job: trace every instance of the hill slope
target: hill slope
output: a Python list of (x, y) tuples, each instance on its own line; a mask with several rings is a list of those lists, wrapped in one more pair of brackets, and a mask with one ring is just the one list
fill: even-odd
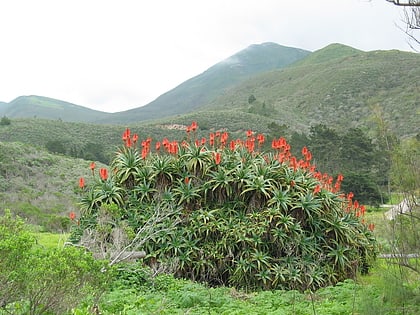
[(0, 116), (6, 116), (10, 118), (34, 118), (36, 117), (48, 119), (57, 119), (65, 121), (86, 122), (93, 121), (99, 119), (103, 119), (112, 114), (94, 110), (81, 106), (59, 100), (46, 97), (31, 95), (33, 96), (21, 96), (8, 103), (0, 103)]
[[(371, 125), (373, 112), (379, 109), (383, 111), (383, 117), (388, 123), (391, 129), (399, 136), (414, 135), (420, 132), (420, 66), (420, 54), (396, 51), (383, 51), (363, 52), (341, 45), (331, 45), (312, 54), (303, 60), (283, 69), (269, 72), (251, 78), (210, 102), (204, 108), (210, 110), (231, 109), (258, 113), (269, 116), (281, 124), (286, 124), (295, 129), (308, 130), (309, 126), (320, 123), (324, 123), (338, 129), (345, 129), (358, 126), (367, 128)], [(248, 99), (251, 94), (255, 97), (256, 101), (249, 105)]]
[(78, 180), (81, 175), (90, 180), (89, 162), (81, 160), (52, 154), (28, 144), (0, 142), (0, 213), (5, 209), (10, 209), (15, 213), (27, 219), (29, 223), (42, 225), (52, 230), (59, 230), (65, 228), (65, 221), (70, 211), (78, 212)]
[(258, 45), (253, 45), (222, 61), (213, 66), (201, 74), (186, 81), (175, 88), (160, 96), (155, 100), (145, 106), (122, 112), (117, 113), (102, 121), (110, 123), (122, 123), (154, 119), (177, 114), (184, 114), (198, 109), (211, 100), (235, 85), (257, 74), (285, 67), (307, 56), (311, 52), (300, 49), (282, 46), (274, 43), (266, 43)]

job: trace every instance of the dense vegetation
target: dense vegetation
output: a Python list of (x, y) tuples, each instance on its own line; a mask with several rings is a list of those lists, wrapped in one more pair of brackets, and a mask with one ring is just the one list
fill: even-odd
[[(365, 207), (353, 199), (353, 192), (342, 197), (340, 189), (343, 178), (341, 174), (336, 178), (318, 172), (312, 162), (312, 153), (304, 146), (301, 158), (292, 156), (289, 145), (284, 138), (272, 139), (272, 153), (261, 150), (266, 137), (248, 130), (246, 139), (230, 139), (227, 132), (210, 133), (209, 139), (196, 137), (197, 124), (187, 126), (187, 140), (180, 143), (166, 139), (155, 144), (149, 138), (140, 142), (137, 134), (131, 135), (128, 128), (123, 135), (125, 146), (116, 154), (109, 171), (104, 167), (97, 172), (92, 164), (92, 173), (96, 179), (83, 195), (80, 223), (73, 231), (72, 241), (79, 241), (86, 230), (96, 244), (101, 239), (102, 245), (87, 243), (96, 248), (127, 248), (140, 239), (148, 255), (146, 260), (156, 268), (168, 268), (178, 276), (217, 285), (230, 285), (238, 288), (293, 289), (301, 291), (317, 289), (355, 276), (358, 271), (366, 273), (376, 254), (376, 243), (372, 234), (373, 226), (363, 222)], [(139, 236), (150, 222), (154, 222), (154, 236), (145, 242), (145, 235)], [(158, 222), (156, 216), (167, 211), (169, 215)], [(115, 253), (101, 251), (104, 257), (114, 257)], [(79, 185), (85, 190), (83, 178)]]
[[(91, 256), (75, 249), (63, 250), (52, 243), (53, 251), (34, 243), (33, 234), (20, 221), (16, 224), (8, 213), (2, 219), (2, 241), (0, 245), (2, 270), (15, 270), (16, 255), (21, 252), (26, 258), (21, 270), (25, 277), (25, 284), (18, 273), (1, 273), (7, 277), (16, 277), (13, 282), (1, 281), (6, 292), (15, 292), (14, 297), (2, 302), (0, 313), (28, 314), (32, 308), (32, 314), (61, 313), (68, 309), (72, 314), (94, 314), (98, 306), (103, 314), (166, 314), (181, 313), (200, 314), (204, 313), (249, 314), (341, 314), (346, 313), (375, 314), (417, 314), (419, 310), (418, 273), (418, 259), (406, 259), (402, 256), (398, 259), (390, 259), (388, 264), (381, 264), (370, 270), (373, 276), (358, 277), (357, 283), (347, 280), (336, 285), (315, 291), (309, 290), (304, 292), (276, 290), (247, 292), (227, 287), (210, 288), (200, 283), (177, 279), (166, 273), (175, 269), (164, 268), (165, 264), (155, 264), (154, 258), (149, 256), (135, 264), (119, 263), (105, 269), (117, 269), (111, 280), (86, 267), (94, 265), (90, 262)], [(89, 187), (99, 187), (114, 174), (99, 169), (108, 169), (105, 165), (95, 164), (94, 177), (90, 177), (89, 162), (85, 161), (77, 167), (81, 160), (71, 165), (71, 159), (52, 155), (28, 145), (2, 143), (2, 176), (7, 169), (8, 179), (27, 178), (23, 174), (32, 170), (31, 176), (38, 175), (41, 170), (65, 170), (66, 178), (50, 173), (52, 177), (65, 182), (76, 192), (83, 192), (85, 198)], [(375, 234), (382, 252), (399, 254), (418, 252), (419, 214), (415, 211), (389, 223), (382, 220), (382, 213), (367, 213), (367, 222), (376, 222)], [(391, 164), (390, 175), (392, 189), (404, 192), (404, 196), (415, 196), (419, 186), (418, 170), (419, 164), (419, 139), (413, 138), (392, 144)], [(123, 231), (130, 237), (135, 236), (133, 226), (126, 224), (131, 218), (121, 216), (122, 209), (112, 205), (106, 205), (106, 199), (100, 199), (104, 202), (98, 215), (99, 223), (94, 225), (96, 234), (84, 233), (84, 241), (93, 236), (107, 236), (99, 242), (110, 245), (110, 232)], [(209, 152), (221, 152), (221, 161), (216, 167), (216, 156), (211, 155), (207, 165), (216, 168), (220, 166), (226, 168), (232, 152), (222, 150), (217, 147), (209, 147)], [(74, 288), (75, 283), (80, 283), (81, 270), (89, 276), (82, 279), (97, 279), (94, 286), (84, 288), (92, 293), (81, 296)], [(165, 220), (180, 210), (176, 207), (170, 209), (157, 226), (157, 230), (173, 235), (176, 229)], [(61, 270), (73, 274), (68, 264), (77, 267), (79, 272), (65, 281), (55, 281), (55, 276), (62, 277)], [(196, 217), (196, 227), (202, 231), (218, 232), (200, 223), (204, 216)], [(142, 204), (146, 204), (147, 187), (141, 184), (142, 188), (136, 192), (138, 200), (143, 196)], [(209, 219), (219, 219), (226, 212), (207, 212)], [(264, 144), (253, 153), (253, 158), (270, 148), (272, 141), (267, 140), (269, 147), (264, 149)], [(49, 306), (45, 299), (65, 301), (66, 305)], [(143, 161), (139, 150), (141, 163), (149, 163), (156, 153), (153, 149)], [(319, 126), (323, 130), (338, 135), (338, 139), (346, 139), (346, 133), (340, 135), (333, 130)], [(82, 188), (76, 187), (80, 174), (87, 179)], [(72, 214), (73, 224), (90, 224)], [(120, 247), (114, 245), (113, 250), (122, 250), (128, 239), (121, 238)], [(219, 190), (207, 187), (210, 197), (217, 197)], [(184, 146), (177, 153), (183, 155), (193, 153)], [(193, 184), (200, 177), (188, 175), (188, 183)], [(44, 292), (43, 300), (36, 300), (34, 292)], [(46, 287), (32, 286), (44, 278)], [(122, 149), (116, 157), (122, 158), (129, 150)], [(172, 155), (161, 152), (159, 156), (171, 159)], [(80, 267), (73, 259), (89, 263)], [(153, 229), (143, 229), (153, 237), (163, 237), (149, 232)], [(127, 180), (122, 189), (130, 192)], [(218, 233), (214, 233), (208, 239), (213, 242)], [(242, 156), (251, 156), (250, 152), (243, 150)], [(116, 158), (113, 167), (124, 160)], [(140, 250), (148, 242), (139, 242)], [(10, 195), (10, 185), (3, 197)], [(19, 226), (12, 232), (6, 230), (14, 226)], [(31, 274), (23, 272), (30, 265)], [(201, 245), (207, 240), (207, 236), (200, 239)], [(173, 177), (187, 174), (174, 172)], [(42, 206), (38, 211), (50, 212)], [(248, 282), (244, 287), (249, 289), (253, 286)], [(365, 136), (361, 136), (361, 144), (365, 143)], [(251, 230), (258, 230), (253, 226), (246, 226)], [(191, 188), (201, 189), (196, 183)], [(169, 247), (173, 250), (176, 244), (171, 243)], [(48, 240), (50, 244), (52, 235), (48, 234)], [(124, 236), (113, 232), (112, 236)], [(205, 212), (192, 208), (200, 214)], [(67, 166), (58, 162), (67, 161)], [(256, 176), (250, 169), (249, 175)], [(295, 288), (304, 290), (303, 285)], [(11, 290), (10, 284), (17, 285)], [(63, 185), (56, 181), (55, 186)], [(27, 193), (21, 190), (22, 197)], [(179, 253), (186, 248), (181, 246)], [(191, 132), (189, 140), (194, 139)], [(178, 225), (183, 221), (175, 220)], [(174, 180), (174, 184), (183, 182)], [(157, 195), (155, 190), (149, 193)], [(144, 262), (151, 266), (146, 268)], [(355, 131), (348, 132), (357, 135)], [(45, 173), (45, 178), (51, 178)], [(79, 306), (70, 311), (75, 305)]]

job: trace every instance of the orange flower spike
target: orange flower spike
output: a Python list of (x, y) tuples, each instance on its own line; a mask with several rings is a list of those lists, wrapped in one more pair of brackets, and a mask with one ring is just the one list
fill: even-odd
[(252, 130), (248, 130), (246, 133), (246, 135), (248, 138), (252, 136), (253, 135), (253, 131)]
[(136, 133), (135, 133), (132, 138), (133, 143), (136, 144), (139, 138), (138, 134)]
[(368, 227), (368, 229), (372, 232), (373, 232), (375, 228), (375, 224), (374, 223), (370, 223)]
[(106, 180), (108, 179), (108, 170), (105, 168), (101, 168), (99, 172), (101, 179), (105, 181)]
[(184, 177), (186, 178), (184, 180), (185, 184), (189, 184), (190, 180), (188, 177)]
[(264, 143), (265, 139), (264, 135), (263, 134), (259, 134), (258, 133), (257, 138), (259, 145), (262, 145)]
[(307, 155), (308, 151), (307, 147), (305, 146), (304, 146), (301, 151), (302, 155), (305, 156)]
[(130, 138), (130, 129), (128, 128), (127, 127), (122, 136), (122, 140), (125, 141), (129, 138)]
[(201, 145), (204, 146), (207, 140), (207, 139), (203, 137), (201, 140)]
[(214, 152), (213, 154), (216, 166), (217, 165), (219, 165), (221, 161), (221, 153), (219, 152)]
[(276, 150), (277, 148), (277, 140), (275, 139), (273, 139), (271, 143), (271, 148)]
[(349, 200), (353, 200), (352, 199), (354, 196), (353, 192), (349, 192), (347, 196), (348, 201)]
[(214, 144), (214, 140), (215, 136), (214, 133), (210, 133), (209, 138), (209, 143), (212, 147)]
[(337, 179), (338, 182), (342, 182), (344, 178), (345, 177), (341, 174), (338, 174)]
[(69, 214), (69, 216), (70, 220), (74, 221), (76, 217), (76, 216), (75, 212), (71, 211)]
[(90, 165), (90, 170), (92, 171), (92, 175), (94, 175), (94, 171), (96, 166), (95, 162), (91, 162)]
[(230, 150), (233, 151), (235, 150), (236, 145), (234, 140), (231, 140), (230, 143)]
[(156, 142), (155, 147), (156, 151), (159, 151), (161, 146), (161, 144), (158, 140), (158, 142)]
[(197, 122), (195, 121), (193, 121), (190, 127), (190, 128), (191, 131), (195, 131), (198, 127)]
[(356, 209), (360, 208), (359, 207), (359, 203), (356, 199), (353, 204), (353, 207)]
[(79, 180), (79, 186), (82, 190), (85, 186), (85, 181), (83, 177), (80, 177)]
[(318, 184), (314, 189), (314, 194), (316, 194), (320, 192), (321, 188), (320, 184), (319, 186)]

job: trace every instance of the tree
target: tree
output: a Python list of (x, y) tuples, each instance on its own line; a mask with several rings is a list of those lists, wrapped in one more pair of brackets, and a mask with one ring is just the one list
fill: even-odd
[(405, 32), (409, 38), (409, 43), (412, 48), (417, 51), (419, 50), (414, 46), (420, 45), (420, 38), (418, 34), (417, 34), (420, 30), (420, 0), (385, 0), (392, 3), (398, 6), (404, 7), (404, 14)]
[(3, 116), (0, 121), (0, 126), (4, 126), (9, 125), (11, 124), (11, 120), (6, 116)]

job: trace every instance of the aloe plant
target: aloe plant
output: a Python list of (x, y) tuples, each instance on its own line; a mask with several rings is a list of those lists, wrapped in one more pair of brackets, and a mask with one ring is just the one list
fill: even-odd
[[(196, 126), (188, 129), (187, 141), (180, 143), (164, 139), (154, 152), (150, 148), (150, 138), (140, 149), (125, 137), (125, 147), (120, 150), (111, 164), (110, 178), (97, 182), (92, 191), (87, 188), (83, 201), (86, 216), (94, 219), (103, 204), (114, 203), (123, 210), (119, 220), (127, 220), (136, 233), (153, 214), (153, 210), (172, 204), (181, 208), (166, 221), (168, 225), (177, 220), (176, 227), (163, 233), (156, 233), (143, 245), (149, 254), (143, 262), (155, 266), (169, 266), (175, 275), (216, 285), (231, 285), (239, 288), (290, 289), (299, 290), (316, 289), (355, 276), (358, 270), (364, 270), (376, 254), (376, 242), (363, 217), (364, 209), (349, 195), (345, 196), (337, 189), (343, 179), (341, 174), (335, 182), (329, 175), (319, 173), (311, 163), (311, 154), (307, 148), (302, 149), (302, 158), (290, 155), (290, 147), (284, 138), (274, 140), (272, 146), (273, 152), (259, 151), (265, 138), (249, 130), (245, 139), (232, 140), (231, 145), (227, 146), (228, 134), (220, 132), (212, 133), (209, 141), (195, 139)], [(81, 229), (96, 226), (92, 220), (82, 220)]]

